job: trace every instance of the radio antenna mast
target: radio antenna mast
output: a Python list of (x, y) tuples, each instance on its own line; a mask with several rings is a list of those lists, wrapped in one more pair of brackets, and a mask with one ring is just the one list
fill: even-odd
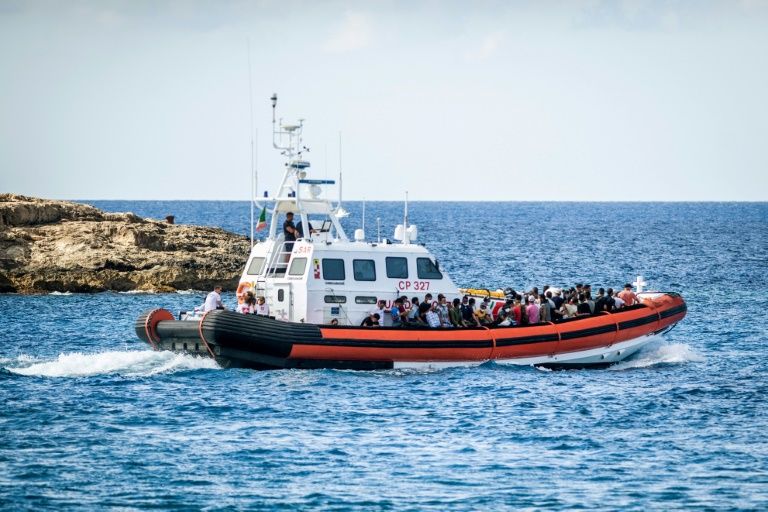
[(336, 218), (343, 218), (348, 216), (349, 212), (345, 210), (342, 206), (342, 135), (339, 131), (339, 168), (338, 191), (338, 204), (335, 213)]
[(247, 42), (248, 66), (249, 90), (250, 124), (250, 145), (251, 167), (250, 208), (250, 243), (252, 248), (254, 244), (254, 210), (255, 196), (257, 189), (257, 174), (255, 162), (254, 145), (253, 109), (252, 88), (251, 54), (250, 41), (248, 37)]

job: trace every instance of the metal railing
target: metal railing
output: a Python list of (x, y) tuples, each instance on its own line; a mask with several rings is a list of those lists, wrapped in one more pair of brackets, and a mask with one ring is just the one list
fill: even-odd
[(286, 244), (290, 243), (292, 248), (293, 241), (289, 242), (282, 242), (274, 247), (271, 254), (265, 275), (267, 278), (285, 275), (287, 270), (290, 259), (291, 251), (285, 251)]

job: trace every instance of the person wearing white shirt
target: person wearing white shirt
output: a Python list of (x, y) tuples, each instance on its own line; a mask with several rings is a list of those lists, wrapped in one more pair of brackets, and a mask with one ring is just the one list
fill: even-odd
[(270, 313), (269, 308), (265, 301), (265, 297), (259, 296), (257, 299), (256, 310), (256, 314), (260, 316), (269, 316)]
[(386, 308), (386, 300), (379, 300), (377, 304), (377, 308), (369, 312), (369, 315), (374, 313), (379, 314), (379, 321), (382, 326), (391, 326), (391, 310)]
[(218, 285), (214, 287), (214, 291), (209, 293), (205, 300), (203, 311), (206, 312), (218, 309), (226, 309), (223, 304), (221, 296), (222, 287)]

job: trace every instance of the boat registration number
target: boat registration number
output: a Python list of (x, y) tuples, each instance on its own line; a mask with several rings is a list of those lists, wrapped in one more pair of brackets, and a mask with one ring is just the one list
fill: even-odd
[(405, 280), (401, 280), (398, 284), (399, 290), (409, 290), (424, 291), (429, 290), (430, 286), (430, 281), (420, 281), (416, 280), (412, 281)]

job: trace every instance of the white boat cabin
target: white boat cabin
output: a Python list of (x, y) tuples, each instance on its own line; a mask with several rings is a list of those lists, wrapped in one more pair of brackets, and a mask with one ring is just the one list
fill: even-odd
[[(286, 156), (285, 172), (271, 211), (270, 229), (267, 238), (253, 245), (238, 287), (238, 301), (249, 291), (265, 297), (271, 315), (280, 320), (328, 325), (335, 318), (340, 325), (358, 325), (376, 306), (378, 300), (385, 300), (388, 308), (399, 296), (419, 296), (421, 300), (427, 292), (436, 298), (439, 292), (450, 298), (459, 296), (459, 290), (425, 247), (414, 243), (418, 235), (416, 226), (408, 226), (407, 204), (403, 223), (395, 228), (396, 244), (386, 240), (374, 242), (366, 241), (362, 230), (356, 230), (354, 240), (349, 240), (339, 221), (341, 205), (334, 206), (330, 200), (323, 197), (324, 186), (335, 184), (333, 180), (314, 180), (308, 178), (309, 162), (302, 159), (302, 121), (294, 125), (276, 125), (274, 112), (277, 97), (272, 97), (273, 113), (273, 146)], [(294, 241), (286, 241), (282, 230), (287, 212), (294, 212), (294, 224), (303, 234)], [(388, 318), (381, 321), (386, 326)]]

